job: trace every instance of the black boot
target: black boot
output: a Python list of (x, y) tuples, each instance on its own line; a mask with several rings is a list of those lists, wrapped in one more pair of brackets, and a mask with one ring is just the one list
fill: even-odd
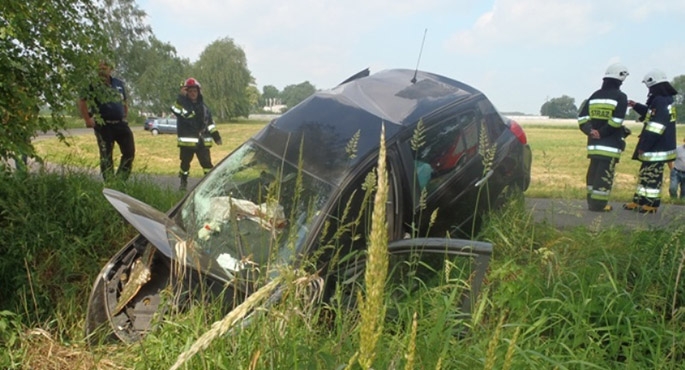
[(184, 192), (187, 190), (188, 180), (188, 174), (183, 174), (183, 173), (179, 175), (180, 179), (180, 183), (179, 190)]

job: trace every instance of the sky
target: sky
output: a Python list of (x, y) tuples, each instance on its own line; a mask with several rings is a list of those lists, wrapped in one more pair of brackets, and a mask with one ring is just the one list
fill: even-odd
[(539, 114), (541, 106), (548, 100), (566, 95), (573, 97), (577, 106), (600, 86), (606, 68), (616, 61), (627, 66), (630, 74), (622, 86), (629, 99), (642, 102), (646, 99), (647, 89), (641, 82), (645, 74), (655, 68), (663, 70), (670, 80), (685, 73), (685, 0), (504, 0), (484, 1), (462, 0), (286, 0), (137, 0), (138, 6), (148, 14), (147, 21), (158, 39), (175, 47), (179, 56), (195, 63), (206, 46), (217, 40), (229, 38), (246, 53), (248, 67), (260, 92), (266, 84), (280, 89), (307, 81), (320, 90), (330, 89), (358, 71), (368, 68), (374, 73), (385, 69), (406, 68), (435, 73), (461, 81), (482, 91), (500, 111)]

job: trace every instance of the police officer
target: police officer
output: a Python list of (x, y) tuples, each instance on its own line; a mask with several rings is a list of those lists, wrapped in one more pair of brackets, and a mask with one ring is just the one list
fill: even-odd
[(643, 126), (635, 151), (632, 158), (641, 162), (637, 188), (633, 196), (633, 201), (623, 205), (624, 209), (638, 211), (642, 213), (656, 213), (660, 205), (661, 191), (663, 177), (664, 163), (673, 161), (676, 157), (676, 113), (674, 105), (674, 96), (678, 93), (669, 82), (664, 72), (655, 68), (646, 74), (642, 81), (649, 90), (646, 104), (637, 103), (631, 100), (627, 103), (640, 115)]
[(190, 164), (196, 154), (205, 174), (213, 168), (210, 150), (213, 141), (220, 145), (222, 141), (209, 109), (204, 103), (200, 84), (195, 78), (187, 78), (176, 102), (172, 107), (172, 111), (177, 117), (177, 144), (180, 149), (180, 190), (185, 191), (187, 187)]
[(111, 76), (112, 66), (104, 61), (100, 61), (98, 73), (102, 82), (90, 86), (85, 98), (80, 99), (78, 104), (80, 112), (85, 121), (86, 127), (93, 128), (97, 141), (99, 152), (101, 173), (105, 181), (110, 180), (114, 174), (113, 165), (113, 151), (114, 143), (118, 144), (121, 154), (120, 164), (115, 175), (124, 180), (130, 175), (135, 154), (134, 136), (126, 120), (128, 114), (127, 95), (124, 83), (120, 80)]
[(627, 96), (619, 89), (623, 82), (629, 74), (627, 68), (618, 62), (609, 66), (606, 70), (601, 88), (593, 93), (581, 108), (578, 117), (579, 129), (587, 135), (587, 157), (591, 160), (586, 175), (587, 197), (589, 211), (604, 212), (612, 211), (612, 207), (608, 203), (615, 172), (615, 165), (619, 162), (621, 153), (625, 148), (625, 138), (630, 132), (623, 124), (627, 108)]

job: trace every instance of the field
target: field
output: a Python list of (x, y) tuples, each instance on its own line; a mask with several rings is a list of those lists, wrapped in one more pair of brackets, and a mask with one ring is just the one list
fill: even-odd
[[(532, 182), (525, 196), (534, 197), (572, 199), (585, 199), (585, 174), (589, 161), (586, 157), (586, 139), (573, 120), (560, 121), (520, 122), (525, 130), (533, 153)], [(178, 150), (175, 135), (162, 135), (154, 136), (138, 127), (134, 131), (136, 146), (135, 172), (155, 174), (176, 175), (179, 170)], [(96, 169), (98, 161), (97, 150), (94, 136), (90, 134), (68, 137), (65, 145), (54, 139), (36, 142), (37, 152), (49, 162), (76, 164), (83, 167)], [(612, 201), (630, 201), (636, 186), (639, 162), (630, 159), (638, 139), (642, 124), (630, 121), (627, 125), (634, 133), (626, 139), (627, 146), (617, 167), (612, 194)], [(215, 145), (212, 149), (212, 157), (215, 164), (239, 145), (265, 125), (266, 121), (245, 121), (218, 124), (224, 142), (222, 146)], [(191, 164), (191, 177), (202, 177), (202, 171), (195, 159)], [(667, 195), (668, 177), (668, 169), (665, 173), (664, 190)], [(666, 195), (663, 200), (670, 201)]]
[[(0, 325), (0, 369), (75, 369), (82, 370), (163, 369), (504, 369), (685, 369), (685, 290), (682, 274), (685, 263), (685, 226), (666, 229), (630, 230), (619, 225), (601, 229), (583, 226), (559, 231), (552, 225), (535, 223), (520, 196), (513, 199), (502, 209), (490, 214), (476, 240), (492, 243), (493, 253), (480, 295), (474, 299), (470, 316), (461, 315), (460, 302), (471, 279), (454, 277), (455, 266), (449, 262), (429, 275), (408, 274), (417, 289), (390, 289), (384, 285), (382, 269), (367, 270), (367, 280), (357, 296), (363, 303), (351, 311), (338, 297), (318, 306), (299, 299), (298, 281), (317, 278), (316, 271), (299, 270), (282, 272), (289, 279), (283, 301), (266, 309), (258, 309), (247, 326), (226, 332), (230, 317), (221, 316), (218, 305), (193, 300), (183, 312), (170, 312), (137, 344), (103, 343), (87, 345), (83, 333), (86, 304), (94, 279), (108, 259), (136, 233), (102, 196), (102, 181), (79, 169), (58, 173), (47, 172), (29, 173), (0, 171)], [(584, 198), (585, 140), (574, 124), (523, 123), (534, 154), (533, 183), (525, 196)], [(175, 136), (154, 136), (136, 130), (138, 150), (135, 171), (176, 174)], [(49, 161), (95, 168), (97, 160), (93, 135), (71, 138), (69, 147), (50, 140), (36, 143)], [(177, 191), (160, 191), (159, 185), (135, 178), (128, 182), (107, 184), (159, 209), (169, 209), (183, 194)], [(266, 123), (243, 122), (219, 125), (225, 144), (212, 150), (216, 161)], [(628, 200), (632, 194), (637, 166), (624, 152), (613, 197)], [(383, 258), (383, 232), (372, 232), (385, 217), (374, 213), (374, 225), (367, 232), (375, 261)], [(628, 152), (633, 151), (636, 134), (628, 138)]]

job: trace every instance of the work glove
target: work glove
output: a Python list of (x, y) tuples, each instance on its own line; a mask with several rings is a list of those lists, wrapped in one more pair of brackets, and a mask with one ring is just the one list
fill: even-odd
[(220, 135), (218, 131), (215, 131), (211, 133), (211, 137), (212, 136), (214, 142), (219, 145), (222, 145), (222, 140)]

